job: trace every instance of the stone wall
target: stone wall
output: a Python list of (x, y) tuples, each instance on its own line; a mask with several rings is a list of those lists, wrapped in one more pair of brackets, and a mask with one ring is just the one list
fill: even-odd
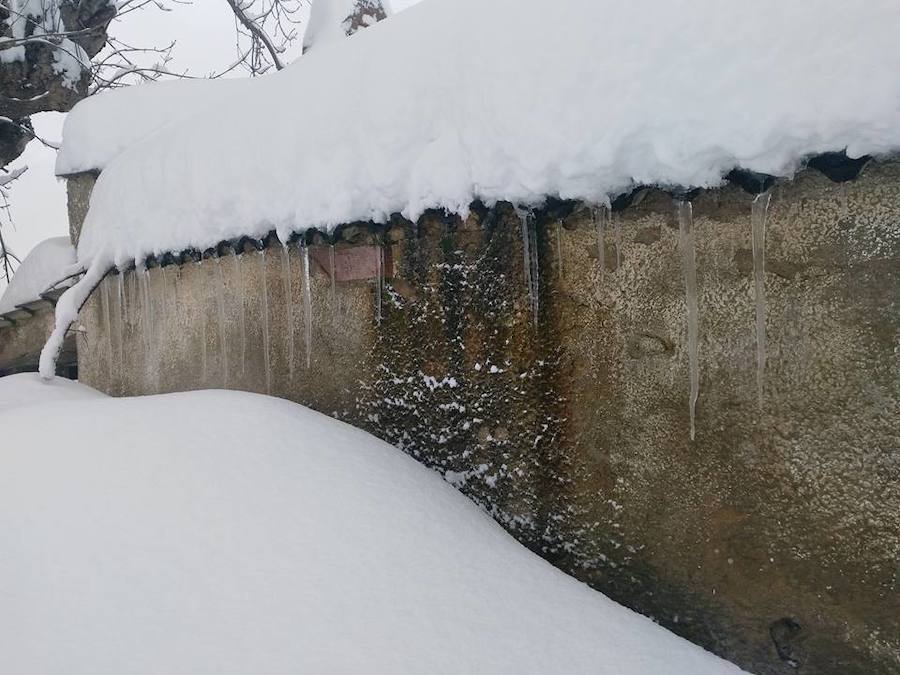
[[(756, 673), (888, 673), (900, 670), (897, 575), (900, 529), (900, 164), (870, 164), (855, 182), (840, 187), (813, 170), (775, 187), (768, 219), (767, 354), (762, 408), (757, 401), (755, 311), (750, 232), (751, 196), (732, 186), (699, 194), (693, 201), (699, 288), (700, 382), (695, 441), (690, 439), (684, 281), (672, 198), (651, 190), (640, 203), (614, 215), (606, 230), (602, 270), (591, 211), (581, 206), (539, 212), (535, 230), (539, 293), (531, 298), (519, 218), (509, 205), (477, 209), (465, 220), (431, 212), (414, 224), (397, 218), (387, 230), (356, 225), (344, 230), (335, 248), (315, 236), (310, 243), (310, 303), (305, 307), (301, 248), (279, 246), (107, 277), (82, 312), (78, 357), (82, 381), (114, 394), (139, 394), (212, 387), (241, 388), (290, 398), (369, 430), (440, 471), (528, 546), (593, 587)], [(385, 244), (386, 283), (378, 293), (375, 240)]]
[[(40, 352), (54, 324), (54, 316), (52, 308), (48, 303), (46, 307), (36, 311), (34, 315), (21, 317), (13, 324), (0, 326), (0, 376), (21, 372), (37, 372)], [(58, 360), (57, 373), (62, 376), (71, 377), (77, 373), (74, 335), (70, 335), (64, 342), (63, 349)]]

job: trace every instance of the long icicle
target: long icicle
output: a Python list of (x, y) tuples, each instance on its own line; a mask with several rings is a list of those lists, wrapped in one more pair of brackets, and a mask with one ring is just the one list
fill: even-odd
[(311, 282), (309, 250), (308, 245), (304, 243), (301, 250), (302, 254), (302, 269), (304, 322), (305, 352), (307, 369), (311, 368), (312, 332), (312, 321), (311, 290), (310, 286)]
[(266, 386), (266, 393), (271, 395), (271, 373), (269, 349), (270, 345), (269, 305), (268, 298), (268, 287), (266, 257), (266, 250), (262, 249), (258, 254), (262, 288), (263, 322), (263, 343), (262, 347), (263, 351)]
[(382, 306), (383, 284), (384, 275), (383, 268), (383, 249), (379, 241), (376, 245), (376, 253), (375, 251), (376, 263), (375, 294), (375, 303), (376, 323), (380, 327), (382, 319)]
[(282, 265), (282, 277), (283, 289), (285, 297), (287, 326), (286, 335), (288, 354), (289, 378), (293, 382), (295, 365), (295, 342), (294, 331), (293, 298), (292, 293), (290, 252), (287, 242), (282, 247), (281, 259)]
[(241, 347), (240, 355), (241, 361), (241, 377), (244, 377), (246, 372), (246, 330), (245, 307), (245, 288), (242, 256), (235, 255), (234, 258), (238, 274), (239, 284), (239, 296), (238, 300), (240, 304), (239, 311), (239, 320)]
[(538, 330), (539, 314), (539, 267), (537, 253), (537, 245), (536, 230), (534, 226), (532, 214), (526, 209), (516, 209), (520, 220), (523, 256), (523, 264), (526, 287), (528, 292), (534, 330)]
[(120, 389), (124, 394), (125, 352), (125, 345), (128, 314), (127, 301), (125, 287), (125, 270), (123, 268), (118, 270), (117, 279), (117, 291), (119, 312), (118, 313), (119, 339), (118, 343), (119, 347), (119, 371), (122, 378), (122, 386)]
[(558, 266), (558, 271), (560, 280), (564, 280), (564, 263), (563, 258), (562, 235), (563, 224), (561, 219), (557, 222), (556, 235)]
[(612, 215), (614, 227), (614, 239), (616, 254), (616, 269), (618, 274), (621, 265), (621, 260), (622, 238), (620, 217), (617, 213)]
[(218, 317), (218, 328), (220, 352), (222, 358), (223, 376), (223, 388), (228, 388), (229, 380), (229, 363), (227, 349), (226, 322), (225, 315), (225, 304), (224, 300), (225, 288), (224, 276), (220, 257), (216, 257), (215, 262), (217, 277), (216, 294)]
[(114, 353), (111, 323), (111, 313), (109, 291), (109, 275), (100, 284), (100, 297), (103, 328), (106, 334), (107, 359), (107, 363), (109, 382), (111, 383), (114, 377)]
[(696, 405), (699, 394), (699, 321), (698, 294), (695, 245), (691, 202), (686, 200), (678, 200), (677, 207), (686, 296), (687, 326), (690, 390), (689, 408), (690, 420), (690, 439), (695, 440), (695, 421)]
[(201, 301), (201, 309), (200, 313), (202, 318), (201, 329), (201, 354), (202, 358), (201, 365), (201, 386), (206, 387), (208, 379), (208, 346), (207, 342), (208, 328), (208, 323), (207, 310), (209, 302), (209, 285), (206, 270), (203, 266), (202, 259), (198, 264), (198, 272), (200, 279)]
[(593, 209), (594, 220), (597, 233), (598, 259), (601, 275), (601, 283), (605, 277), (606, 266), (605, 263), (605, 231), (608, 218), (608, 211), (606, 206), (600, 206)]
[(767, 342), (766, 335), (766, 290), (765, 286), (766, 264), (766, 231), (768, 211), (771, 199), (771, 191), (767, 191), (756, 196), (752, 202), (751, 213), (753, 268), (755, 291), (755, 318), (757, 353), (757, 393), (759, 409), (763, 411), (764, 399), (764, 381), (766, 365)]
[(336, 297), (336, 256), (335, 245), (331, 243), (329, 250), (329, 262), (330, 286), (331, 296), (330, 300), (332, 316), (332, 320), (334, 320), (337, 306)]

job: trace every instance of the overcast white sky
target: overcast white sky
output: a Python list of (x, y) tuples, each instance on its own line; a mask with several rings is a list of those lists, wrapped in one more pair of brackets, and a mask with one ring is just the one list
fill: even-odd
[[(193, 75), (204, 75), (226, 66), (234, 60), (235, 51), (233, 19), (225, 0), (194, 0), (192, 5), (178, 5), (170, 12), (147, 11), (134, 13), (111, 26), (110, 33), (125, 41), (137, 45), (158, 45), (177, 40), (171, 71), (189, 70)], [(13, 165), (27, 164), (30, 170), (16, 184), (12, 193), (14, 228), (4, 229), (4, 236), (12, 250), (22, 257), (38, 243), (48, 237), (66, 235), (68, 231), (65, 188), (54, 176), (55, 152), (32, 141), (23, 157)], [(45, 113), (33, 118), (37, 133), (46, 138), (59, 141), (65, 114)], [(421, 0), (390, 0), (395, 13), (415, 4)]]

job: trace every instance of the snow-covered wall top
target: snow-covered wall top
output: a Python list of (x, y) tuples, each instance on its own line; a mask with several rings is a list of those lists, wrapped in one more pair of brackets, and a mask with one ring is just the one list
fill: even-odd
[(40, 295), (47, 290), (50, 285), (57, 282), (69, 273), (70, 269), (75, 263), (75, 251), (67, 237), (54, 237), (46, 240), (35, 246), (19, 267), (0, 299), (0, 314), (14, 310), (19, 305), (40, 299)]
[[(431, 206), (465, 213), (473, 198), (535, 204), (550, 196), (602, 201), (637, 184), (713, 187), (734, 167), (787, 176), (810, 154), (847, 148), (849, 156), (888, 154), (900, 148), (900, 55), (900, 2), (872, 0), (863, 6), (842, 0), (796, 3), (767, 0), (747, 4), (702, 0), (616, 2), (612, 0), (428, 0), (348, 40), (316, 49), (279, 74), (236, 84), (234, 94), (215, 100), (215, 85), (154, 87), (105, 96), (79, 106), (68, 122), (61, 171), (102, 167), (78, 249), (83, 262), (121, 263), (153, 253), (205, 247), (236, 236), (329, 227), (358, 220), (384, 221), (394, 211), (413, 218)], [(197, 110), (204, 96), (210, 108), (161, 127), (162, 110)], [(95, 145), (105, 134), (116, 141)]]

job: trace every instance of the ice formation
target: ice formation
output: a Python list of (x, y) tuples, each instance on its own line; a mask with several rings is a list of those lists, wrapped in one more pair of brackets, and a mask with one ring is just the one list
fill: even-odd
[(699, 315), (697, 274), (692, 205), (688, 199), (676, 202), (685, 289), (685, 295), (689, 381), (690, 388), (689, 399), (690, 433), (691, 440), (695, 440), (695, 429), (696, 405), (699, 395)]
[[(787, 177), (810, 155), (845, 149), (850, 157), (887, 155), (900, 149), (900, 45), (894, 30), (900, 22), (900, 2), (870, 0), (864, 10), (842, 0), (785, 4), (777, 0), (761, 0), (751, 7), (708, 0), (663, 5), (651, 1), (570, 0), (549, 6), (542, 0), (430, 0), (344, 41), (320, 46), (283, 71), (251, 81), (142, 86), (93, 98), (77, 106), (67, 120), (58, 173), (101, 169), (79, 244), (78, 259), (86, 266), (108, 267), (163, 252), (205, 247), (243, 236), (261, 237), (274, 228), (283, 242), (297, 231), (359, 221), (383, 222), (398, 211), (413, 220), (430, 207), (465, 214), (474, 200), (536, 206), (550, 196), (601, 203), (640, 184), (692, 187), (714, 187), (734, 168)], [(236, 133), (262, 112), (266, 119), (249, 133)]]
[(759, 409), (763, 410), (764, 398), (764, 382), (766, 362), (766, 294), (765, 285), (766, 263), (766, 224), (769, 206), (771, 199), (771, 192), (767, 191), (754, 197), (751, 208), (751, 228), (754, 284), (755, 292), (755, 321), (757, 356), (757, 392)]

